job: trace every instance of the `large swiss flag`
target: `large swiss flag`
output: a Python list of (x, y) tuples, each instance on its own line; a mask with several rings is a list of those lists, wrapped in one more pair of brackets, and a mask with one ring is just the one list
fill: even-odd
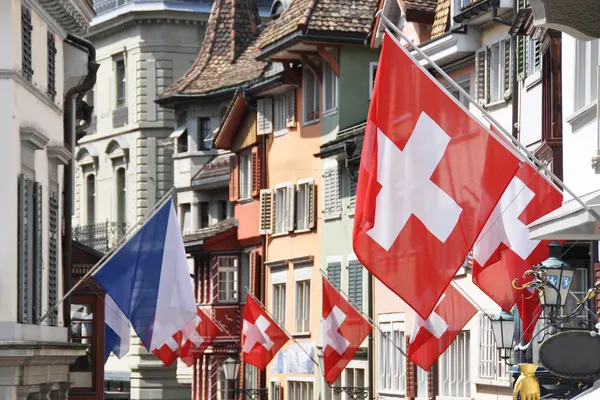
[[(560, 207), (563, 197), (561, 192), (528, 164), (524, 163), (512, 179), (478, 238), (473, 250), (473, 281), (491, 298), (507, 312), (525, 295), (529, 302), (538, 303), (537, 295), (512, 288), (512, 281), (516, 278), (523, 282), (523, 273), (549, 256), (548, 241), (530, 240), (527, 225)], [(522, 309), (534, 312), (535, 304), (531, 304)]]
[(364, 266), (424, 318), (428, 316), (460, 267), (494, 208), (519, 166), (519, 159), (505, 141), (499, 139), (477, 121), (427, 73), (409, 55), (393, 38), (386, 34), (378, 67), (363, 145), (357, 193), (353, 241), (355, 253)]
[(323, 350), (324, 374), (326, 381), (333, 385), (346, 366), (353, 358), (361, 344), (372, 330), (371, 324), (345, 299), (335, 289), (329, 281), (323, 276), (322, 284), (323, 288), (323, 303), (322, 307), (323, 327)]

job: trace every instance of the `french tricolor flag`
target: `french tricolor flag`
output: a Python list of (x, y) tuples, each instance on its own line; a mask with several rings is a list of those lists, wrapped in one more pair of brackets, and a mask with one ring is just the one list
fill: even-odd
[(110, 295), (106, 294), (104, 303), (105, 305), (105, 345), (104, 362), (106, 363), (112, 351), (119, 359), (128, 353), (130, 345), (130, 324), (127, 318), (114, 301)]
[(185, 327), (196, 315), (197, 310), (182, 237), (172, 199), (169, 199), (145, 222), (143, 226), (94, 273), (95, 279), (104, 289), (130, 323), (146, 348), (150, 352), (160, 347), (174, 334)]

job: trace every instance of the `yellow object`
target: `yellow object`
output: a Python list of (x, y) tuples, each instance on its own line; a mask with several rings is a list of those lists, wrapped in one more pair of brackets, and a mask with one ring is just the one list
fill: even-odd
[(539, 383), (535, 375), (538, 365), (536, 364), (518, 364), (521, 374), (514, 385), (513, 400), (517, 400), (520, 394), (520, 400), (540, 400), (540, 388)]

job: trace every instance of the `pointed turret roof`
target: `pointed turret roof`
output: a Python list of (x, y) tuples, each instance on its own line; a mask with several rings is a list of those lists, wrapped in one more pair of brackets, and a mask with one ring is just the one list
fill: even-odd
[(256, 60), (259, 50), (254, 39), (258, 38), (260, 20), (255, 0), (215, 0), (213, 5), (200, 51), (198, 57), (187, 72), (170, 86), (159, 96), (159, 101), (178, 96), (203, 95), (229, 88), (233, 89), (241, 84), (255, 80), (261, 77), (268, 63)]

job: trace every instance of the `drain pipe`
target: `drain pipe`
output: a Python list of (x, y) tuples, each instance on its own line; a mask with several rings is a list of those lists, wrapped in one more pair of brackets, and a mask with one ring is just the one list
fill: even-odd
[[(504, 18), (498, 16), (497, 13), (497, 6), (492, 6), (492, 21), (495, 22), (505, 25), (510, 26), (512, 26), (512, 22), (504, 19)], [(516, 10), (516, 7), (513, 7), (513, 10)]]
[[(63, 291), (66, 293), (72, 286), (71, 278), (72, 274), (72, 225), (73, 203), (74, 169), (74, 150), (76, 142), (76, 132), (77, 128), (76, 123), (76, 104), (77, 98), (81, 96), (94, 86), (96, 82), (96, 74), (99, 67), (95, 60), (96, 56), (96, 51), (94, 45), (90, 42), (82, 38), (68, 34), (65, 43), (78, 47), (82, 47), (88, 51), (88, 74), (79, 85), (72, 88), (65, 94), (64, 107), (63, 126), (64, 130), (63, 135), (64, 145), (71, 153), (71, 158), (64, 168), (63, 187), (63, 244), (62, 252), (63, 260), (62, 264), (63, 286)], [(63, 317), (65, 326), (70, 326), (70, 315), (71, 301), (69, 296), (63, 303)], [(68, 339), (71, 340), (71, 333), (69, 328), (68, 333)]]

